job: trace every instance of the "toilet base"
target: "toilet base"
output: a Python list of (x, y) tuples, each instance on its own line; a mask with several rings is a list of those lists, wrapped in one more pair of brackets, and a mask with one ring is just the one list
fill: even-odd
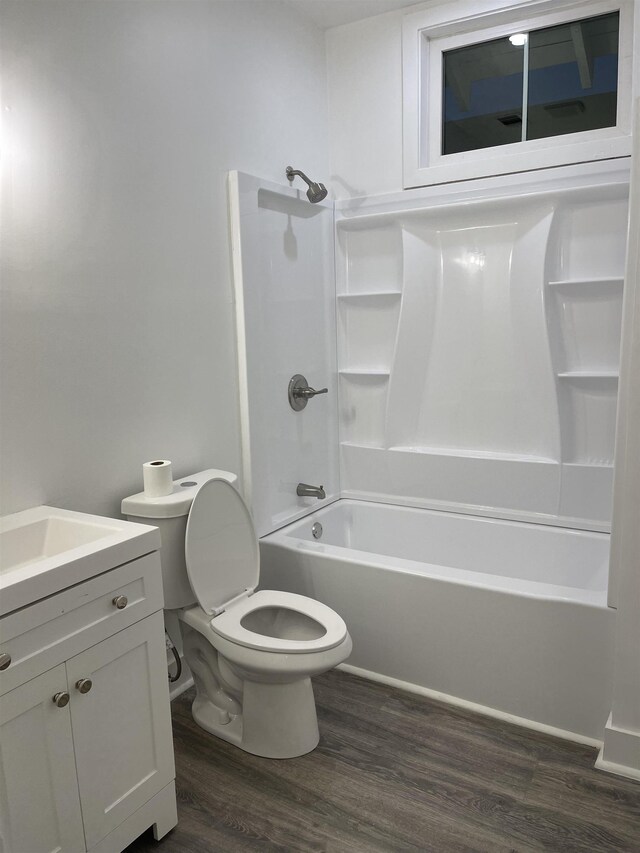
[(201, 728), (254, 755), (269, 758), (283, 759), (301, 756), (313, 750), (320, 741), (314, 695), (310, 678), (304, 678), (291, 683), (262, 683), (245, 681), (243, 685), (242, 713), (231, 717), (228, 723), (221, 724), (219, 709), (205, 696), (197, 694), (192, 706), (193, 719)]
[(230, 642), (212, 630), (211, 619), (198, 605), (179, 612), (185, 658), (193, 674), (197, 693), (191, 710), (197, 724), (210, 733), (254, 755), (281, 759), (298, 757), (312, 751), (320, 741), (315, 702), (311, 678), (331, 669), (348, 658), (352, 648), (352, 642), (348, 632), (341, 643), (324, 650), (295, 654), (258, 650)]

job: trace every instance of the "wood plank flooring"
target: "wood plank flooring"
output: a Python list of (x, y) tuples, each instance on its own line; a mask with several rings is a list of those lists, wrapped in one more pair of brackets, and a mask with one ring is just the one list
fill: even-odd
[(312, 754), (283, 762), (254, 757), (200, 730), (190, 717), (191, 690), (173, 703), (179, 819), (177, 828), (158, 844), (149, 831), (128, 848), (128, 853), (235, 853), (239, 851), (299, 851), (306, 853), (392, 853), (403, 851), (427, 851), (435, 853), (497, 853), (542, 850), (567, 853), (640, 853), (640, 784), (594, 770), (595, 749), (559, 740), (335, 671), (314, 680), (321, 736), (320, 745)]

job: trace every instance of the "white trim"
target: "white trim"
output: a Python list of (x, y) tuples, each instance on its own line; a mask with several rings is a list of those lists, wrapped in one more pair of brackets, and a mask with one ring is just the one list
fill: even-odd
[(530, 54), (530, 40), (527, 33), (526, 41), (523, 47), (523, 70), (522, 93), (521, 137), (520, 142), (527, 142), (528, 122), (529, 83), (528, 85)]
[(614, 727), (611, 714), (605, 727), (604, 740), (595, 764), (596, 768), (632, 779), (640, 780), (640, 732), (635, 732)]
[(347, 664), (340, 664), (337, 669), (367, 680), (388, 685), (404, 691), (429, 698), (443, 703), (538, 732), (565, 740), (597, 748), (602, 747), (602, 741), (504, 712), (493, 708), (446, 694), (412, 683)]
[(640, 781), (640, 770), (635, 770), (624, 765), (621, 765), (606, 761), (602, 756), (602, 748), (595, 763), (595, 768), (618, 776), (622, 776), (630, 779)]
[(339, 200), (335, 202), (336, 224), (341, 227), (350, 221), (363, 220), (368, 217), (396, 216), (400, 213), (424, 211), (425, 207), (457, 204), (466, 206), (475, 202), (521, 196), (526, 193), (528, 197), (538, 194), (559, 194), (567, 192), (589, 192), (593, 187), (618, 188), (628, 194), (630, 174), (630, 158), (617, 159), (571, 165), (523, 173), (486, 177), (471, 181), (452, 182), (445, 185), (420, 187), (392, 193)]
[[(406, 15), (403, 22), (403, 183), (404, 189), (482, 177), (627, 156), (631, 155), (631, 101), (633, 50), (633, 3), (627, 0), (517, 0), (511, 4), (503, 1), (497, 9), (495, 0), (471, 3), (467, 0), (457, 2)], [(617, 123), (615, 127), (522, 142), (448, 155), (440, 154), (442, 99), (442, 52), (447, 49), (501, 37), (517, 29), (530, 30), (620, 10)]]
[(233, 288), (235, 305), (236, 345), (239, 394), (241, 451), (242, 483), (242, 492), (245, 500), (250, 507), (252, 500), (252, 479), (248, 379), (246, 333), (244, 319), (244, 292), (242, 258), (240, 218), (240, 204), (239, 171), (233, 170), (228, 173), (228, 202)]
[(194, 680), (192, 675), (190, 675), (183, 680), (182, 676), (176, 683), (170, 685), (170, 689), (169, 693), (171, 703), (194, 685)]
[(602, 749), (601, 749), (594, 765), (595, 768), (618, 776), (622, 776), (630, 779), (640, 781), (640, 769), (636, 770), (626, 766), (606, 761), (603, 757)]
[(640, 551), (640, 530), (638, 523), (640, 503), (640, 385), (638, 378), (640, 367), (640, 238), (638, 229), (640, 218), (640, 99), (636, 103), (636, 129), (630, 199), (629, 237), (623, 308), (623, 325), (618, 403), (609, 585), (609, 605), (617, 608), (612, 712), (605, 728), (604, 745), (596, 766), (606, 770), (640, 780), (640, 575), (638, 571), (638, 555)]
[[(611, 545), (609, 593), (609, 606), (618, 608), (622, 575), (636, 565), (640, 548), (640, 533), (637, 522), (638, 507), (640, 500), (640, 463), (640, 443), (638, 437), (640, 410), (640, 392), (637, 380), (637, 373), (640, 361), (640, 165), (636, 161), (640, 154), (640, 140), (636, 139), (636, 155), (632, 164), (633, 169), (630, 185), (629, 223), (623, 304), (620, 374), (618, 386), (618, 404), (616, 420), (616, 437), (614, 467), (613, 500), (614, 523)], [(640, 97), (636, 102), (636, 134), (640, 133)]]

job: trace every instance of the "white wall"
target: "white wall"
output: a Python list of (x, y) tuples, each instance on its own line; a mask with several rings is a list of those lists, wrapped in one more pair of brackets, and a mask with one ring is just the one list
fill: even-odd
[(279, 2), (138, 2), (51, 0), (4, 0), (2, 12), (5, 117), (4, 208), (1, 447), (3, 514), (44, 502), (90, 512), (117, 515), (121, 497), (141, 488), (140, 463), (156, 456), (172, 458), (177, 476), (214, 465), (237, 471), (240, 465), (237, 379), (227, 214), (226, 170), (241, 169), (282, 182), (290, 161), (321, 181), (328, 172), (326, 133), (326, 81), (323, 33)]
[(330, 161), (331, 188), (336, 198), (344, 198), (399, 191), (402, 187), (402, 12), (397, 11), (327, 30)]

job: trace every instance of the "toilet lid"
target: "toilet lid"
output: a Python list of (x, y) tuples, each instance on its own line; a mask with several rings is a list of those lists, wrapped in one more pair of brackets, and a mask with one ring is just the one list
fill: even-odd
[(207, 613), (212, 614), (245, 589), (257, 587), (259, 577), (259, 546), (249, 511), (236, 489), (225, 480), (214, 478), (203, 484), (193, 499), (187, 522), (185, 545), (185, 557), (189, 581), (200, 605)]

